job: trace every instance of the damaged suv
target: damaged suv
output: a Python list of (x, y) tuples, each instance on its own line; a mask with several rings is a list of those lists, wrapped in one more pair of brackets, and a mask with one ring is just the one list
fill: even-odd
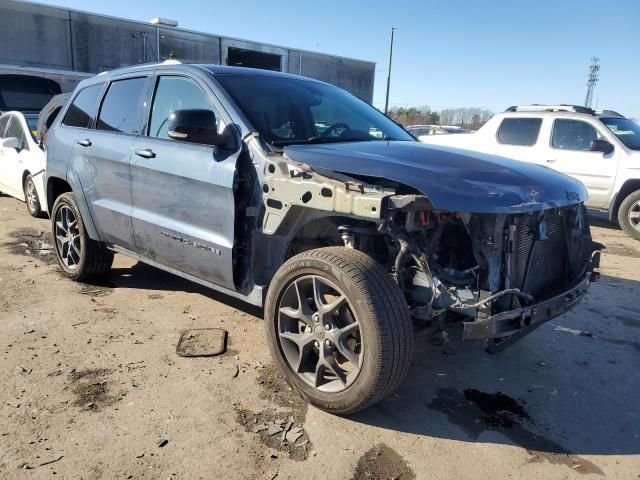
[(108, 273), (116, 251), (264, 308), (267, 341), (274, 359), (292, 385), (305, 399), (322, 409), (342, 415), (358, 411), (384, 398), (401, 382), (411, 363), (414, 323), (439, 322), (445, 317), (464, 322), (463, 338), (487, 340), (490, 351), (498, 351), (574, 305), (584, 296), (598, 263), (598, 245), (592, 241), (583, 203), (587, 195), (582, 183), (543, 167), (452, 149), (426, 147), (371, 106), (336, 87), (306, 78), (266, 71), (223, 66), (162, 64), (129, 68), (103, 74), (82, 82), (50, 131), (48, 141), (47, 195), (58, 262), (69, 277), (80, 281)]

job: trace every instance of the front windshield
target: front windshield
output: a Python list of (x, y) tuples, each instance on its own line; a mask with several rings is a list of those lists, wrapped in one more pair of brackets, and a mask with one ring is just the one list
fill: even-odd
[(631, 120), (626, 118), (613, 117), (611, 118), (602, 118), (600, 119), (623, 143), (627, 147), (634, 150), (640, 150), (640, 126)]
[(412, 137), (400, 127), (371, 106), (339, 88), (312, 81), (263, 75), (217, 74), (216, 78), (239, 107), (264, 140), (275, 146), (310, 143), (331, 143), (336, 142), (392, 140), (415, 141)]

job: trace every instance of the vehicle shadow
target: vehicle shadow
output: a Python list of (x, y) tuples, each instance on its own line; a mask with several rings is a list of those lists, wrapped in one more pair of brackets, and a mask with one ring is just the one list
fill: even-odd
[(629, 306), (628, 300), (640, 292), (640, 282), (603, 276), (592, 288), (587, 298), (572, 311), (551, 321), (500, 354), (492, 356), (484, 352), (481, 342), (468, 343), (460, 341), (461, 327), (447, 328), (451, 342), (433, 346), (433, 337), (417, 335), (414, 360), (407, 379), (391, 398), (349, 418), (352, 421), (412, 434), (464, 441), (515, 445), (541, 455), (554, 453), (547, 460), (565, 458), (572, 454), (627, 455), (640, 454), (640, 374), (640, 344), (637, 340), (640, 326), (640, 306)]
[(618, 221), (610, 221), (607, 213), (598, 211), (589, 210), (588, 213), (589, 222), (590, 226), (604, 228), (612, 230), (616, 230), (620, 231), (621, 229), (617, 222)]
[(235, 298), (211, 289), (141, 262), (138, 262), (131, 267), (125, 268), (113, 268), (107, 278), (101, 283), (92, 283), (95, 285), (116, 288), (140, 289), (162, 291), (181, 291), (189, 293), (197, 293), (216, 301), (230, 306), (251, 315), (262, 318), (262, 309), (254, 306)]

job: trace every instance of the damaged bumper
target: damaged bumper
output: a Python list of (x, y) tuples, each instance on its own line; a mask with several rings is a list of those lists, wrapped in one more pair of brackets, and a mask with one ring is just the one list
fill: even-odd
[(593, 269), (597, 267), (599, 262), (599, 253), (595, 253), (592, 260), (592, 268), (577, 282), (573, 286), (559, 294), (546, 300), (527, 306), (495, 314), (488, 318), (479, 321), (469, 322), (464, 322), (463, 340), (470, 340), (489, 339), (493, 340), (486, 349), (490, 353), (497, 353), (514, 343), (546, 322), (568, 311), (585, 296), (591, 282), (596, 278), (597, 274)]

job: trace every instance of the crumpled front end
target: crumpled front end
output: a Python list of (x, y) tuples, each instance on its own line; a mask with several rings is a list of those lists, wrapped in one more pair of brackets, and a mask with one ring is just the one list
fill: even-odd
[(423, 210), (418, 196), (413, 203), (399, 197), (392, 197), (389, 206), (390, 215), (385, 227), (399, 245), (393, 272), (404, 291), (414, 317), (419, 320), (433, 320), (448, 312), (464, 322), (463, 340), (489, 339), (489, 352), (496, 353), (547, 321), (565, 312), (576, 304), (585, 294), (598, 266), (600, 245), (592, 241), (585, 209), (581, 203), (569, 206), (516, 215), (476, 214)]

